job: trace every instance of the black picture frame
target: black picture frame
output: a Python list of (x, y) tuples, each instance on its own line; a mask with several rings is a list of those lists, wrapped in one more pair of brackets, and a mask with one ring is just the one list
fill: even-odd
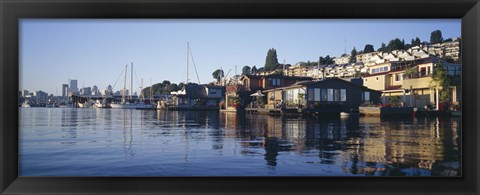
[[(480, 194), (479, 165), (479, 105), (480, 27), (480, 5), (478, 0), (304, 0), (300, 1), (262, 0), (245, 0), (241, 1), (227, 0), (151, 0), (133, 1), (107, 0), (103, 1), (87, 0), (41, 0), (37, 1), (25, 0), (1, 0), (0, 5), (1, 36), (0, 94), (0, 192), (7, 194), (116, 194), (124, 193), (184, 194), (200, 193), (205, 194), (373, 194)], [(19, 18), (299, 18), (439, 18), (462, 18), (462, 51), (463, 81), (462, 146), (463, 156), (462, 161), (463, 177), (428, 178), (396, 177), (389, 178), (379, 177), (223, 177), (18, 177), (18, 114), (17, 99), (19, 72)]]

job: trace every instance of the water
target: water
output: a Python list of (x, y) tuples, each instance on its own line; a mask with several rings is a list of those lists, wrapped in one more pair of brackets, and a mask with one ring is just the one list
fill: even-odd
[(228, 113), (213, 111), (176, 111), (60, 108), (20, 108), (19, 147), (20, 176), (461, 176), (461, 118), (396, 118), (390, 119), (370, 117), (326, 118), (307, 118)]

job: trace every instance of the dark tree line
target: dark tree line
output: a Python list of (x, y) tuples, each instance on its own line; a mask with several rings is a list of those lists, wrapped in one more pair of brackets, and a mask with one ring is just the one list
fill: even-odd
[(183, 89), (184, 85), (182, 82), (177, 85), (176, 83), (172, 83), (169, 81), (165, 80), (161, 83), (153, 84), (154, 85), (144, 88), (142, 91), (145, 98), (150, 98), (150, 89), (152, 89), (152, 95), (165, 94), (170, 94), (170, 92), (177, 91)]

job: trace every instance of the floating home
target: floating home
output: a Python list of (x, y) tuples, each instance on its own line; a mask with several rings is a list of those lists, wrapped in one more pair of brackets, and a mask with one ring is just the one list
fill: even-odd
[(306, 113), (329, 114), (338, 114), (341, 112), (349, 112), (353, 109), (357, 109), (364, 103), (375, 105), (380, 103), (381, 92), (362, 86), (361, 79), (352, 79), (352, 82), (336, 78), (317, 81), (302, 81), (290, 86), (272, 89), (263, 91), (263, 93), (267, 94), (267, 108), (271, 109), (296, 110)]
[(217, 86), (201, 85), (190, 83), (191, 84), (185, 85), (184, 89), (176, 92), (172, 92), (173, 98), (172, 104), (168, 105), (167, 109), (195, 110), (196, 109), (219, 109), (219, 102), (224, 101), (225, 87), (223, 86)]

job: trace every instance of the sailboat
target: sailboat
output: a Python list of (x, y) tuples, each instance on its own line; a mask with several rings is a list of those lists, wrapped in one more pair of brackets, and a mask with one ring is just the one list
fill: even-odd
[(125, 67), (125, 74), (124, 85), (122, 93), (122, 101), (119, 103), (110, 103), (110, 107), (113, 108), (124, 108), (126, 104), (125, 98), (126, 88), (126, 82), (128, 66), (127, 64)]
[[(125, 97), (126, 95), (126, 87), (127, 71), (125, 71), (125, 76), (124, 87), (122, 95), (122, 102), (118, 103), (112, 103), (110, 104), (111, 108), (115, 108), (132, 109), (153, 109), (156, 107), (155, 106), (151, 104), (147, 104), (144, 102), (143, 101), (127, 102)], [(133, 62), (131, 65), (131, 85), (130, 98), (128, 99), (132, 100), (133, 98), (132, 94), (133, 90)], [(127, 64), (125, 68), (126, 70), (128, 69), (128, 65)]]

